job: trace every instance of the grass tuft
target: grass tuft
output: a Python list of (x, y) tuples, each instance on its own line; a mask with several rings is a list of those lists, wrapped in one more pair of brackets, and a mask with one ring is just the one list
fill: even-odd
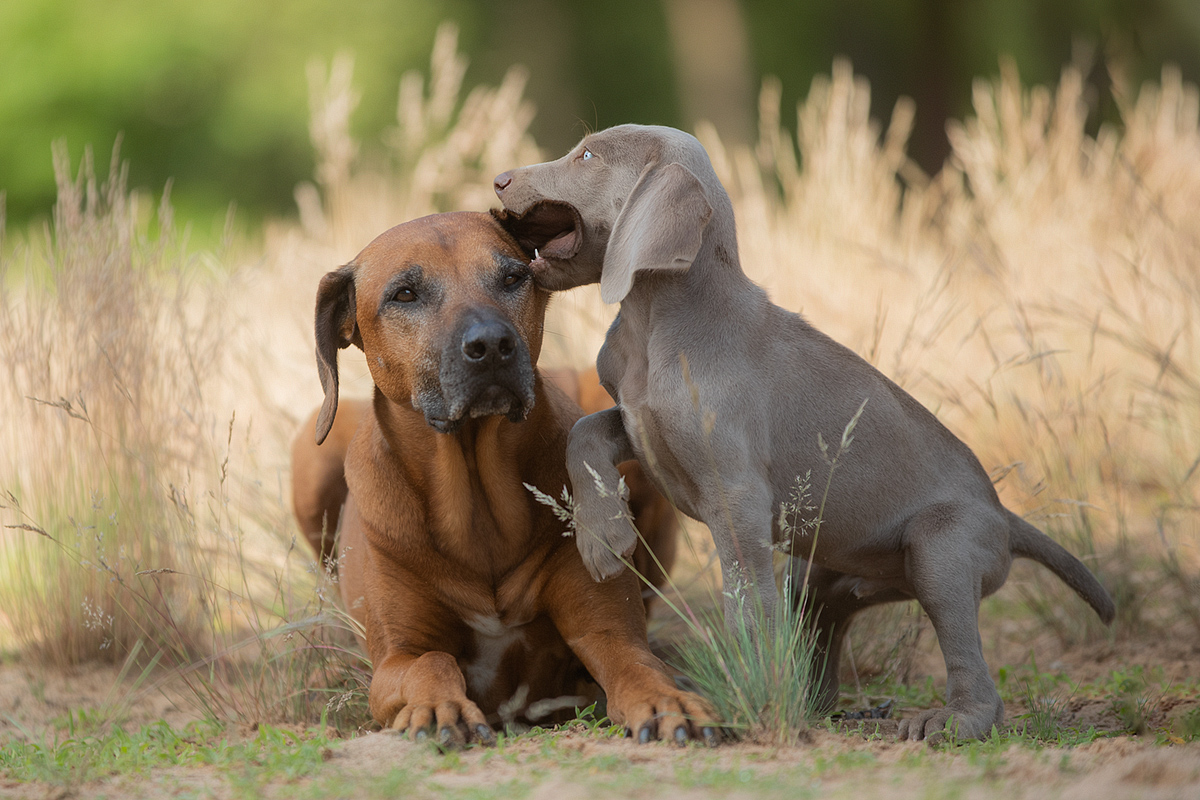
[[(772, 619), (764, 612), (758, 593), (744, 586), (726, 588), (725, 592), (739, 613), (730, 620), (715, 612), (700, 612), (699, 636), (690, 637), (677, 644), (675, 662), (703, 697), (711, 702), (723, 726), (741, 739), (776, 745), (794, 745), (806, 740), (809, 723), (818, 713), (815, 692), (820, 684), (823, 666), (817, 663), (815, 638), (802, 603), (780, 602)], [(784, 592), (790, 590), (790, 577), (784, 580)]]

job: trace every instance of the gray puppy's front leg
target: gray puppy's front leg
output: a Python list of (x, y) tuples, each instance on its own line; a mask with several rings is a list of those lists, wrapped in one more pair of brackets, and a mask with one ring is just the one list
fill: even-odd
[(575, 501), (576, 542), (586, 567), (595, 580), (600, 581), (619, 575), (626, 565), (624, 557), (629, 555), (637, 544), (637, 533), (632, 523), (626, 498), (619, 492), (620, 478), (616, 465), (636, 457), (625, 431), (619, 406), (580, 418), (570, 432), (567, 447), (567, 465), (572, 483)]
[[(744, 626), (755, 636), (769, 635), (776, 619), (778, 593), (774, 579), (771, 540), (771, 496), (764, 482), (749, 477), (724, 484), (719, 492), (714, 485), (706, 494), (709, 499), (703, 518), (712, 534), (722, 569), (725, 621), (727, 629), (735, 631), (735, 619), (740, 617)], [(760, 621), (768, 627), (767, 631), (759, 631)]]

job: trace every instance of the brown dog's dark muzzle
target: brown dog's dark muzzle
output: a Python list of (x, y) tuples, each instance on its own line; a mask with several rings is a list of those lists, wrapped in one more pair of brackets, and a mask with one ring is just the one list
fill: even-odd
[(423, 404), (427, 422), (442, 433), (455, 432), (465, 419), (496, 415), (502, 415), (515, 422), (525, 418), (534, 405), (534, 373), (528, 348), (515, 327), (498, 312), (475, 310), (467, 314), (443, 351), (439, 376), (441, 396)]

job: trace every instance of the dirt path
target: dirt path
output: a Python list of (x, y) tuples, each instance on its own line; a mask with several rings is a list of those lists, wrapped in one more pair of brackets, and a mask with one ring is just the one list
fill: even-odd
[[(997, 740), (932, 751), (923, 744), (894, 742), (895, 720), (866, 723), (862, 729), (814, 729), (808, 742), (797, 747), (773, 748), (744, 743), (717, 748), (646, 746), (580, 729), (510, 738), (498, 747), (442, 754), (386, 732), (341, 739), (331, 729), (314, 763), (297, 772), (263, 761), (230, 759), (211, 767), (168, 768), (85, 780), (19, 783), (0, 775), (0, 796), (21, 798), (112, 797), (330, 797), (534, 798), (540, 800), (610, 797), (883, 798), (1126, 798), (1200, 799), (1200, 743), (1171, 735), (1171, 725), (1189, 712), (1200, 720), (1200, 642), (1186, 636), (1087, 645), (1064, 650), (1051, 636), (993, 636), (988, 658), (1008, 672), (1012, 697), (1007, 704), (1010, 724), (1028, 710), (1016, 684), (1032, 675), (1027, 665), (1031, 651), (1044, 675), (1060, 675), (1048, 690), (1061, 699), (1062, 726), (1083, 729), (1093, 726), (1104, 735), (1072, 748)], [(177, 730), (200, 717), (188, 694), (170, 686), (133, 692), (116, 682), (117, 669), (97, 666), (57, 673), (11, 664), (0, 666), (0, 745), (21, 740), (62, 741), (70, 736), (70, 719), (84, 712), (91, 720), (113, 718), (130, 732), (163, 719)], [(938, 676), (929, 685), (935, 694), (940, 690), (941, 664), (931, 637), (914, 653), (914, 674)], [(1122, 700), (1140, 702), (1143, 735), (1128, 735)], [(252, 730), (233, 728), (222, 734), (233, 740), (252, 738)], [(1121, 676), (1140, 676), (1124, 697)], [(311, 741), (316, 732), (295, 727), (292, 731)]]
[(491, 750), (475, 749), (445, 756), (387, 733), (374, 733), (329, 745), (326, 762), (313, 774), (302, 778), (245, 774), (237, 767), (162, 770), (142, 776), (121, 776), (69, 787), (40, 784), (0, 783), (0, 793), (16, 798), (66, 797), (361, 797), (532, 798), (536, 800), (587, 800), (606, 797), (751, 798), (928, 798), (967, 797), (1042, 798), (1192, 800), (1200, 796), (1200, 744), (1166, 747), (1133, 737), (1102, 739), (1071, 749), (979, 745), (948, 751), (934, 751), (921, 744), (876, 740), (819, 730), (805, 746), (777, 749), (744, 744), (708, 750), (695, 746), (682, 750), (663, 744), (644, 746), (576, 731), (555, 733), (508, 743)]

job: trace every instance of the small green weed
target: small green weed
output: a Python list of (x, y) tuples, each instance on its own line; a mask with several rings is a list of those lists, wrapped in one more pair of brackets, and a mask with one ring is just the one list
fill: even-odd
[(1145, 670), (1140, 664), (1127, 669), (1112, 672), (1107, 682), (1111, 692), (1110, 710), (1116, 715), (1123, 731), (1136, 735), (1142, 735), (1150, 731), (1151, 718), (1162, 694), (1166, 693), (1168, 687), (1164, 684), (1158, 698), (1151, 697), (1150, 684), (1157, 676), (1162, 684), (1161, 676), (1147, 675)]
[[(1075, 690), (1064, 691), (1065, 676), (1041, 672), (1032, 653), (1027, 674), (1020, 679), (1020, 696), (1026, 708), (1025, 712), (1017, 716), (1014, 725), (1025, 736), (1041, 742), (1061, 742), (1064, 735), (1073, 730), (1066, 725), (1069, 704)], [(998, 682), (1002, 696), (1014, 694), (1009, 688), (1012, 681), (1009, 669), (1000, 668)]]
[(1167, 739), (1172, 743), (1191, 742), (1200, 739), (1200, 707), (1195, 707), (1172, 719), (1167, 732)]
[(558, 726), (564, 729), (576, 729), (581, 730), (589, 734), (604, 738), (621, 737), (624, 732), (622, 727), (613, 723), (608, 717), (602, 714), (597, 715), (597, 702), (593, 703), (582, 709), (576, 709), (574, 718)]

